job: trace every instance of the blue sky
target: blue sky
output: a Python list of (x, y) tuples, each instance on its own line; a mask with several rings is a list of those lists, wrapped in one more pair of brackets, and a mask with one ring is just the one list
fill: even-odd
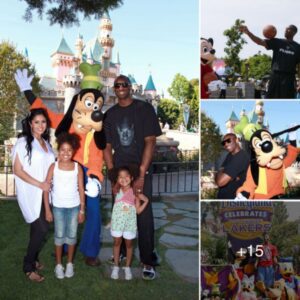
[[(110, 12), (113, 25), (112, 37), (116, 40), (113, 55), (113, 62), (118, 49), (120, 55), (121, 67), (121, 72), (125, 74), (133, 74), (138, 83), (146, 85), (150, 70), (159, 95), (164, 90), (165, 95), (176, 73), (180, 73), (189, 79), (199, 78), (199, 49), (198, 42), (199, 32), (198, 15), (199, 9), (197, 0), (184, 1), (180, 0), (155, 0), (151, 1), (125, 0), (122, 6)], [(11, 0), (9, 1), (0, 1), (0, 14), (1, 40), (8, 40), (15, 44), (20, 52), (27, 48), (29, 53), (29, 58), (35, 65), (39, 75), (52, 75), (50, 55), (57, 49), (63, 32), (65, 38), (72, 50), (78, 33), (82, 34), (85, 41), (96, 37), (99, 21), (94, 19), (81, 21), (80, 27), (75, 27), (61, 29), (59, 25), (50, 26), (46, 17), (41, 21), (35, 12), (32, 23), (28, 23), (22, 18), (27, 4), (19, 0)]]
[[(265, 120), (267, 119), (269, 123), (271, 132), (274, 133), (288, 128), (290, 124), (300, 124), (300, 101), (295, 100), (291, 101), (284, 100), (282, 101), (264, 101)], [(255, 101), (201, 101), (201, 110), (203, 111), (217, 123), (220, 127), (222, 134), (226, 132), (225, 122), (228, 120), (231, 114), (232, 110), (236, 113), (237, 117), (239, 117), (241, 110), (245, 109), (247, 113), (255, 108)], [(297, 136), (299, 141), (300, 137), (300, 130), (298, 130)]]
[[(300, 1), (292, 0), (221, 0), (201, 0), (201, 5), (200, 9), (201, 13), (201, 32), (200, 36), (208, 38), (210, 37), (214, 39), (214, 47), (216, 50), (216, 57), (224, 57), (224, 49), (226, 40), (223, 34), (224, 30), (230, 28), (234, 23), (236, 19), (240, 19), (245, 20), (246, 24), (251, 32), (260, 37), (263, 38), (262, 32), (264, 25), (273, 24), (277, 29), (277, 37), (282, 38), (284, 37), (284, 30), (288, 25), (293, 24), (298, 27), (298, 32), (294, 39), (298, 42), (300, 42), (300, 26), (299, 21)], [(272, 51), (268, 51), (263, 47), (259, 46), (254, 43), (245, 35), (245, 38), (248, 43), (244, 47), (240, 54), (241, 58), (245, 58), (253, 55), (260, 51), (269, 55), (272, 55)]]

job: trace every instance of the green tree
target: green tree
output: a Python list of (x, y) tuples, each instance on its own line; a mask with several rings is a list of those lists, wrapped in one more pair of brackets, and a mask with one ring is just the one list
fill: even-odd
[(219, 127), (218, 127), (214, 121), (205, 114), (205, 112), (201, 112), (201, 160), (203, 164), (208, 163), (214, 162), (220, 154), (222, 149), (220, 143), (221, 139), (221, 135)]
[(252, 56), (247, 59), (242, 61), (241, 69), (241, 73), (243, 77), (253, 78), (257, 79), (261, 79), (266, 75), (270, 74), (271, 72), (271, 64), (272, 58), (265, 54), (261, 54), (259, 53), (253, 56)]
[[(13, 136), (13, 123), (16, 116), (22, 117), (28, 110), (27, 101), (22, 97), (14, 79), (14, 74), (17, 68), (23, 69), (24, 68), (28, 69), (30, 74), (36, 74), (35, 68), (31, 64), (28, 59), (16, 50), (15, 46), (8, 42), (0, 42), (0, 68), (1, 72), (0, 81), (0, 144), (6, 139)], [(32, 83), (34, 92), (39, 93), (38, 82), (39, 78), (35, 77)]]
[(239, 58), (239, 54), (243, 47), (243, 45), (247, 43), (245, 39), (242, 37), (242, 33), (239, 31), (239, 27), (245, 23), (245, 21), (243, 20), (237, 19), (232, 27), (224, 31), (224, 35), (227, 39), (226, 46), (224, 49), (225, 54), (226, 52), (225, 61), (226, 65), (230, 67), (231, 71), (229, 75), (232, 76), (236, 73), (241, 73), (241, 59)]
[(167, 123), (166, 122), (170, 125), (170, 128), (175, 128), (176, 123), (177, 125), (177, 120), (179, 116), (180, 112), (180, 108), (178, 103), (176, 101), (168, 99), (161, 99), (157, 108), (157, 114), (160, 119), (163, 123)]
[[(199, 79), (193, 79), (189, 81), (186, 77), (178, 73), (175, 76), (172, 82), (171, 86), (168, 90), (170, 94), (178, 103), (182, 104), (184, 103), (190, 105), (190, 112), (189, 121), (186, 128), (190, 128), (192, 126), (199, 126)], [(183, 108), (184, 107), (180, 106), (180, 110), (179, 117), (173, 127), (178, 127), (183, 121)]]
[(192, 88), (191, 90), (191, 94), (187, 100), (186, 102), (190, 107), (190, 116), (189, 121), (188, 128), (191, 126), (197, 126), (198, 128), (199, 122), (199, 79), (193, 79), (189, 81)]
[(82, 14), (84, 18), (88, 19), (92, 16), (98, 19), (103, 15), (106, 11), (114, 9), (118, 7), (123, 4), (123, 0), (92, 0), (66, 0), (62, 1), (54, 0), (24, 0), (27, 4), (26, 12), (24, 17), (26, 21), (32, 21), (32, 12), (36, 10), (38, 14), (38, 16), (42, 19), (44, 13), (47, 14), (50, 25), (57, 24), (61, 26), (66, 26), (79, 25), (79, 14)]
[(274, 202), (273, 205), (273, 210), (272, 225), (276, 225), (283, 224), (288, 218), (288, 214), (286, 206), (284, 202)]
[[(290, 241), (297, 235), (297, 223), (295, 222), (290, 222), (286, 221), (280, 224), (274, 225), (271, 227), (270, 236), (271, 242), (278, 247), (279, 253), (281, 253), (281, 255), (291, 255), (292, 250), (292, 246)], [(289, 245), (289, 247), (286, 246)]]
[(177, 73), (174, 78), (172, 82), (171, 87), (168, 88), (168, 91), (173, 98), (180, 103), (181, 101), (181, 103), (185, 102), (185, 100), (191, 97), (192, 91), (192, 87), (190, 82), (182, 75), (178, 73)]

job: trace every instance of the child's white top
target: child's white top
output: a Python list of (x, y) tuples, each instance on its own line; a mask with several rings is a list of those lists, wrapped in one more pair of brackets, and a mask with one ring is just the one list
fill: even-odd
[(63, 208), (69, 208), (77, 206), (80, 204), (80, 197), (78, 187), (78, 163), (74, 162), (75, 166), (73, 170), (68, 171), (59, 169), (58, 162), (55, 162), (53, 177), (52, 198), (52, 202), (53, 206)]
[[(22, 137), (17, 140), (17, 142), (12, 151), (13, 165), (17, 154), (24, 171), (30, 175), (30, 176), (39, 181), (44, 182), (46, 178), (48, 170), (51, 164), (55, 161), (55, 157), (50, 144), (45, 141), (47, 148), (47, 153), (35, 138), (32, 142), (31, 164), (29, 164), (29, 158), (27, 154), (26, 145), (26, 141), (25, 137)], [(24, 181), (15, 175), (15, 179), (17, 191), (17, 196), (19, 205), (25, 220), (27, 223), (31, 223), (38, 219), (40, 215), (42, 200), (42, 195), (43, 191), (39, 188)]]

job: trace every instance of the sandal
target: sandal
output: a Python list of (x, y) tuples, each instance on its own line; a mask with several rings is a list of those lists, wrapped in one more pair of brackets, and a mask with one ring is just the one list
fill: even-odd
[(35, 265), (36, 270), (40, 271), (40, 270), (44, 269), (44, 265), (38, 261), (37, 262), (36, 260)]
[(40, 282), (44, 281), (45, 278), (41, 275), (36, 272), (37, 271), (33, 271), (31, 272), (27, 272), (26, 275), (29, 280), (35, 282)]

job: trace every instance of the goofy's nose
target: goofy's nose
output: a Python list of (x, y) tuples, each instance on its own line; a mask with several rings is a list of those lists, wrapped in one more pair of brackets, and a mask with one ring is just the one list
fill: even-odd
[(94, 122), (98, 122), (103, 120), (103, 114), (102, 112), (98, 110), (99, 111), (93, 111), (92, 115), (91, 113), (91, 118)]
[(261, 148), (264, 153), (268, 153), (272, 151), (273, 150), (273, 146), (271, 142), (270, 141), (266, 141), (262, 143)]

